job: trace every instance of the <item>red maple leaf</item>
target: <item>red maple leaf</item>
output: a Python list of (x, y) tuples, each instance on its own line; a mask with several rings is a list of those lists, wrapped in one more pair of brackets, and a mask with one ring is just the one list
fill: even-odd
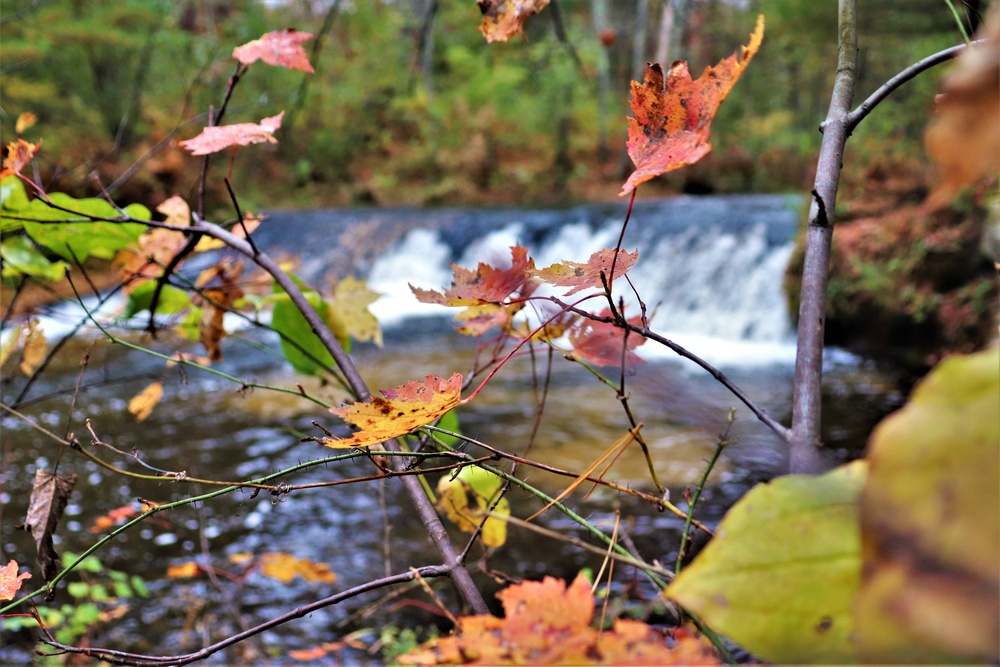
[(748, 44), (741, 48), (740, 56), (733, 54), (713, 67), (708, 67), (697, 80), (692, 80), (686, 61), (677, 61), (671, 67), (665, 83), (661, 65), (654, 63), (648, 66), (643, 83), (632, 81), (630, 104), (635, 117), (628, 119), (629, 127), (627, 149), (636, 169), (623, 186), (619, 196), (627, 195), (640, 184), (662, 174), (696, 162), (712, 149), (708, 142), (711, 122), (719, 107), (759, 48), (763, 38), (764, 18), (761, 14)]
[[(566, 293), (566, 297), (572, 295), (584, 289), (594, 287), (602, 287), (601, 274), (603, 273), (606, 279), (611, 279), (610, 270), (615, 257), (614, 249), (604, 248), (592, 254), (587, 263), (583, 264), (570, 261), (565, 261), (533, 272), (535, 276), (546, 282), (559, 286), (570, 286), (574, 288)], [(638, 259), (638, 250), (629, 253), (623, 250), (619, 249), (615, 270), (614, 278), (618, 278), (625, 274)]]
[(512, 264), (509, 269), (499, 269), (481, 262), (475, 271), (452, 265), (454, 276), (452, 286), (443, 293), (409, 286), (420, 302), (452, 306), (465, 306), (489, 303), (500, 303), (526, 282), (534, 271), (534, 261), (527, 256), (527, 249), (521, 246), (511, 246)]
[[(621, 366), (624, 346), (625, 342), (624, 330), (611, 323), (583, 319), (569, 332), (569, 340), (573, 348), (573, 356), (596, 366)], [(630, 332), (627, 341), (627, 348), (625, 352), (625, 363), (630, 366), (644, 362), (632, 351), (647, 340), (634, 332)], [(629, 319), (628, 323), (637, 326), (642, 326), (641, 315)], [(608, 317), (612, 314), (606, 308), (599, 316)]]
[(284, 110), (276, 116), (263, 119), (259, 124), (249, 123), (243, 123), (224, 126), (207, 127), (197, 136), (189, 140), (180, 142), (181, 146), (191, 151), (192, 155), (206, 155), (217, 152), (229, 147), (239, 145), (248, 145), (258, 143), (278, 143), (273, 136), (274, 131), (281, 127)]
[(249, 65), (259, 59), (268, 64), (313, 73), (314, 71), (301, 44), (314, 36), (310, 33), (300, 32), (293, 29), (280, 30), (265, 34), (261, 38), (235, 48), (232, 55), (242, 63)]

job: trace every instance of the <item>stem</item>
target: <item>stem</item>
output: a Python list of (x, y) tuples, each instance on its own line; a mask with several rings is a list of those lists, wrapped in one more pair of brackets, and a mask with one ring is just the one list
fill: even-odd
[(858, 73), (856, 0), (839, 0), (839, 41), (838, 68), (827, 118), (821, 126), (823, 135), (808, 222), (798, 326), (797, 355), (795, 368), (789, 470), (793, 473), (813, 473), (819, 471), (822, 464), (817, 449), (820, 445), (822, 364), (828, 279), (833, 229), (833, 219), (845, 145), (850, 132), (849, 111), (853, 98)]

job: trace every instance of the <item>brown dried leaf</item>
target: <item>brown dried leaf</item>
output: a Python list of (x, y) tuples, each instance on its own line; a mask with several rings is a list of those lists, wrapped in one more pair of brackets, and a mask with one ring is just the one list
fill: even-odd
[(38, 469), (36, 474), (23, 529), (30, 531), (36, 544), (38, 562), (45, 582), (50, 582), (58, 573), (61, 568), (59, 557), (54, 548), (52, 537), (77, 480), (77, 475), (72, 473), (68, 475), (55, 475), (43, 469)]
[(32, 575), (27, 572), (18, 574), (18, 565), (16, 561), (10, 560), (6, 566), (0, 567), (0, 601), (11, 600), (13, 599), (17, 591), (21, 588), (23, 580), (30, 579)]
[(131, 399), (128, 406), (128, 411), (136, 416), (136, 421), (140, 422), (148, 418), (152, 411), (163, 395), (163, 386), (159, 381), (155, 381), (142, 390), (142, 391)]
[(245, 64), (251, 64), (259, 59), (268, 64), (313, 73), (314, 69), (309, 62), (307, 55), (301, 44), (314, 36), (309, 33), (299, 32), (294, 29), (269, 32), (257, 39), (235, 48), (231, 56)]
[(220, 151), (230, 147), (240, 145), (244, 146), (259, 143), (278, 143), (272, 134), (281, 127), (284, 110), (276, 116), (263, 119), (260, 124), (246, 123), (214, 127), (206, 127), (201, 133), (192, 139), (180, 142), (181, 146), (191, 151), (192, 155), (206, 155)]

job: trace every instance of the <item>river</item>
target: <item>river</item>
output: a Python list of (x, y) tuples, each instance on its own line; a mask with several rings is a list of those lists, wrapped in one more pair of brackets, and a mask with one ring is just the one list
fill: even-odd
[[(99, 555), (108, 567), (142, 575), (150, 583), (151, 598), (134, 601), (125, 616), (107, 625), (94, 644), (164, 654), (195, 649), (236, 629), (224, 601), (233, 598), (251, 625), (387, 572), (438, 562), (399, 484), (374, 482), (274, 496), (239, 492), (197, 507), (187, 506), (121, 536)], [(274, 212), (253, 238), (270, 254), (300, 257), (296, 273), (324, 290), (330, 278), (356, 276), (384, 295), (371, 307), (386, 332), (384, 349), (358, 344), (352, 354), (370, 387), (387, 388), (432, 373), (468, 372), (476, 354), (475, 342), (452, 331), (449, 309), (416, 302), (406, 284), (439, 290), (450, 283), (450, 263), (501, 262), (515, 242), (527, 246), (539, 267), (563, 260), (585, 261), (594, 250), (615, 245), (626, 206), (620, 203), (555, 210), (374, 210)], [(795, 346), (781, 286), (803, 200), (795, 196), (686, 197), (637, 203), (622, 247), (640, 250), (640, 260), (628, 275), (653, 316), (652, 327), (716, 365), (779, 420), (789, 423)], [(83, 420), (90, 418), (100, 438), (161, 468), (219, 480), (249, 479), (331, 453), (300, 437), (318, 434), (311, 420), (332, 424), (335, 419), (301, 397), (262, 391), (247, 392), (216, 376), (165, 368), (162, 360), (114, 345), (92, 331), (66, 345), (28, 395), (23, 411), (57, 433), (72, 432), (89, 443)], [(683, 489), (698, 480), (732, 406), (738, 408), (732, 439), (706, 490), (698, 518), (713, 524), (747, 488), (783, 469), (785, 448), (725, 389), (693, 364), (650, 342), (638, 349), (644, 361), (626, 374), (630, 402), (673, 500), (683, 506)], [(545, 415), (530, 456), (551, 465), (581, 471), (625, 432), (628, 423), (612, 391), (581, 368), (555, 355)], [(831, 463), (860, 455), (873, 424), (903, 401), (898, 385), (863, 359), (830, 349), (825, 377), (823, 435)], [(96, 518), (141, 496), (161, 503), (208, 489), (169, 482), (137, 481), (112, 474), (66, 451), (58, 470), (81, 475), (57, 535), (57, 549), (79, 552), (97, 539), (89, 530)], [(523, 357), (502, 370), (479, 397), (459, 412), (463, 433), (513, 452), (521, 452), (533, 429), (532, 360)], [(2, 557), (36, 569), (30, 535), (12, 528), (23, 521), (35, 469), (55, 465), (59, 448), (16, 420), (3, 417)], [(413, 589), (370, 618), (349, 616), (380, 595), (364, 597), (310, 615), (261, 637), (268, 650), (282, 655), (367, 627), (377, 632), (387, 620), (406, 626), (434, 624), (425, 593)], [(588, 520), (610, 532), (617, 510), (636, 548), (645, 558), (673, 562), (682, 521), (631, 498), (599, 490), (585, 500), (579, 490), (571, 503)], [(499, 584), (478, 570), (489, 568), (513, 577), (572, 576), (582, 567), (599, 568), (601, 557), (512, 529), (510, 542), (481, 561), (482, 550), (473, 549), (477, 577), (489, 597)], [(333, 584), (277, 581), (256, 575), (239, 584), (222, 579), (223, 593), (203, 578), (166, 580), (166, 567), (191, 560), (234, 571), (230, 555), (274, 551), (328, 563), (339, 579)], [(305, 382), (279, 356), (274, 335), (243, 328), (225, 341), (219, 371), (254, 382), (292, 388), (299, 382), (335, 403), (344, 393)], [(371, 474), (372, 465), (363, 456), (353, 461), (310, 469), (284, 480), (296, 484)], [(644, 459), (634, 446), (614, 465), (607, 479), (652, 491)], [(148, 419), (139, 425), (127, 410), (128, 400), (154, 379), (162, 379), (166, 394)], [(64, 305), (42, 319), (50, 340), (81, 315)], [(538, 520), (541, 525), (583, 538), (583, 530), (552, 510)], [(122, 336), (163, 352), (198, 347), (175, 338), (147, 342), (133, 331)], [(553, 495), (566, 485), (566, 479), (528, 471), (527, 480)], [(509, 496), (516, 516), (528, 516), (539, 504), (522, 491)], [(91, 355), (82, 392), (69, 412), (83, 353)], [(25, 657), (24, 633), (5, 636), (6, 649)], [(12, 378), (2, 393), (7, 404), (19, 393), (24, 378)], [(615, 571), (619, 590), (639, 581), (626, 567)], [(127, 458), (102, 449), (101, 455), (128, 466)], [(447, 584), (437, 584), (446, 602), (454, 602)], [(544, 369), (542, 351), (533, 362)]]

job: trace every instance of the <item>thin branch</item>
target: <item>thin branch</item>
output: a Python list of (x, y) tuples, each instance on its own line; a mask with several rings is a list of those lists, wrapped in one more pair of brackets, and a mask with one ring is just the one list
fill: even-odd
[(848, 132), (852, 132), (863, 119), (880, 103), (903, 84), (925, 71), (933, 67), (953, 59), (969, 46), (986, 44), (986, 40), (980, 40), (968, 44), (961, 44), (938, 52), (921, 60), (906, 68), (888, 80), (877, 89), (861, 104), (847, 115), (847, 121)]
[(44, 643), (67, 653), (79, 654), (118, 665), (132, 665), (137, 667), (175, 665), (186, 665), (206, 658), (222, 650), (266, 631), (325, 608), (374, 590), (397, 584), (413, 581), (418, 577), (429, 578), (448, 576), (451, 572), (448, 566), (438, 565), (416, 568), (388, 577), (379, 578), (300, 607), (206, 647), (196, 652), (172, 656), (158, 656), (120, 651), (95, 647), (73, 647), (48, 639), (41, 639)]

